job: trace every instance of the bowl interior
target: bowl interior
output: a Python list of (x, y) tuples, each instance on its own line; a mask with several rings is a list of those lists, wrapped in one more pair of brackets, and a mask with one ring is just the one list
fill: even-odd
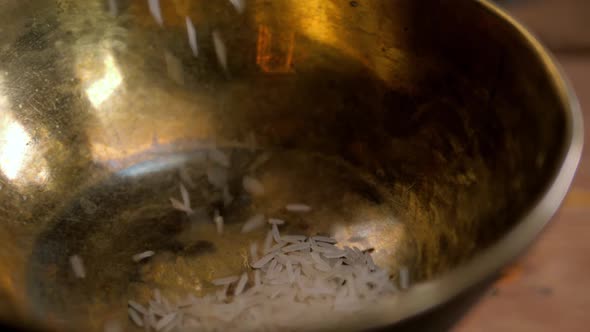
[[(83, 326), (100, 329), (105, 317), (125, 317), (126, 299), (146, 297), (152, 288), (161, 288), (173, 293), (210, 291), (210, 280), (242, 270), (250, 241), (263, 238), (266, 231), (241, 234), (241, 223), (256, 212), (288, 220), (283, 232), (332, 235), (342, 242), (375, 249), (376, 262), (393, 270), (409, 265), (413, 282), (430, 280), (469, 260), (507, 233), (536, 201), (555, 174), (565, 150), (566, 112), (551, 76), (537, 52), (515, 28), (474, 1), (326, 1), (250, 0), (242, 14), (227, 1), (173, 1), (160, 3), (164, 25), (158, 25), (145, 1), (39, 1), (10, 1), (0, 15), (4, 32), (0, 37), (0, 166), (1, 171), (0, 290), (4, 295), (0, 313), (9, 319), (40, 317), (47, 324)], [(224, 152), (230, 164), (222, 169), (228, 180), (231, 199), (211, 186), (206, 177), (220, 168), (211, 161), (211, 150)], [(188, 175), (194, 183), (188, 188), (197, 213), (190, 217), (171, 208), (169, 197), (179, 197), (179, 182)], [(266, 194), (257, 198), (244, 193), (241, 181), (244, 175), (254, 175), (264, 183)], [(74, 277), (67, 258), (75, 253), (84, 257), (88, 277), (82, 283)], [(308, 215), (287, 214), (285, 203), (301, 202), (314, 207)], [(226, 232), (219, 237), (210, 219), (217, 209), (226, 217)], [(199, 54), (187, 39), (186, 17), (195, 25)], [(153, 259), (139, 265), (130, 256), (145, 250), (157, 251)]]

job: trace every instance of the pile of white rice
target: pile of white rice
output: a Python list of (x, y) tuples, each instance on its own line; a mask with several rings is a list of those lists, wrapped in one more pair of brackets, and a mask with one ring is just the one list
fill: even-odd
[[(376, 265), (369, 251), (363, 251), (356, 247), (340, 246), (335, 239), (327, 236), (281, 235), (279, 228), (286, 221), (256, 213), (243, 223), (241, 231), (247, 233), (270, 224), (266, 237), (250, 244), (249, 267), (239, 275), (225, 276), (210, 282), (217, 289), (200, 298), (192, 294), (176, 300), (165, 298), (158, 289), (154, 290), (152, 299), (143, 304), (130, 300), (128, 304), (129, 319), (136, 325), (150, 331), (272, 331), (280, 329), (294, 330), (301, 326), (302, 321), (320, 318), (335, 312), (350, 313), (370, 305), (380, 298), (398, 292), (389, 271)], [(209, 166), (206, 173), (208, 182), (224, 195), (224, 201), (231, 202), (232, 197), (227, 184), (227, 173), (232, 158), (221, 150), (213, 148), (206, 153)], [(262, 182), (252, 175), (254, 168), (250, 168), (249, 174), (243, 177), (242, 190), (253, 197), (264, 195), (266, 191)], [(180, 188), (181, 200), (170, 198), (173, 207), (190, 215), (194, 213), (189, 192), (182, 182)], [(312, 207), (302, 203), (288, 203), (284, 208), (288, 213), (305, 214), (312, 211)], [(212, 220), (221, 236), (223, 236), (224, 220), (217, 209)], [(399, 284), (402, 289), (409, 286), (409, 274), (405, 267), (399, 271)], [(186, 169), (181, 169), (181, 181), (194, 189), (194, 183)], [(135, 254), (132, 259), (138, 262), (154, 255), (153, 250)], [(74, 258), (71, 264), (78, 276), (82, 274)], [(269, 159), (266, 155), (263, 162)]]
[(157, 331), (180, 331), (275, 330), (299, 326), (306, 317), (331, 311), (342, 312), (353, 312), (371, 304), (379, 298), (397, 292), (388, 271), (375, 265), (369, 252), (364, 252), (354, 247), (339, 247), (333, 238), (322, 236), (280, 235), (277, 222), (273, 222), (262, 247), (257, 243), (251, 244), (250, 268), (239, 275), (229, 276), (211, 281), (219, 288), (216, 292), (202, 297), (191, 295), (175, 303), (165, 298), (155, 289), (153, 298), (145, 305), (129, 300), (129, 317), (136, 325)]

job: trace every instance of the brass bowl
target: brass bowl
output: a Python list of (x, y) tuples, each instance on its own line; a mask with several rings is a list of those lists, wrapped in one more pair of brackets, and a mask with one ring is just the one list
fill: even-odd
[[(436, 322), (423, 314), (484, 284), (528, 246), (557, 209), (571, 181), (581, 153), (582, 121), (576, 98), (551, 56), (522, 26), (487, 1), (250, 0), (241, 14), (227, 1), (161, 1), (163, 26), (153, 19), (146, 1), (4, 0), (0, 14), (0, 182), (0, 319), (15, 326), (47, 329), (100, 330), (106, 319), (126, 320), (126, 300), (154, 287), (180, 291), (207, 292), (210, 278), (241, 269), (248, 241), (262, 234), (241, 235), (238, 230), (242, 219), (257, 208), (277, 215), (286, 201), (304, 201), (314, 207), (314, 212), (289, 224), (291, 232), (328, 232), (343, 238), (362, 233), (379, 263), (390, 268), (409, 265), (414, 286), (406, 292), (349, 317), (327, 317), (321, 322), (304, 322), (306, 328), (358, 329), (396, 325), (401, 330), (417, 322), (423, 326)], [(237, 199), (225, 209), (228, 231), (220, 238), (211, 227), (192, 228), (189, 219), (171, 208), (167, 197), (178, 196), (179, 167), (193, 167), (211, 143), (232, 156), (232, 186), (259, 155), (270, 152), (272, 156), (260, 175), (268, 186), (268, 195), (260, 200)], [(82, 280), (74, 278), (67, 258), (75, 253), (84, 258), (88, 277)], [(146, 248), (159, 253), (149, 264), (135, 264), (129, 257)], [(190, 17), (197, 31), (198, 55), (187, 40), (186, 17)], [(193, 193), (208, 215), (214, 202), (206, 195), (198, 197), (198, 186)], [(225, 44), (227, 64), (220, 57), (219, 40)], [(219, 36), (217, 50), (212, 35)]]

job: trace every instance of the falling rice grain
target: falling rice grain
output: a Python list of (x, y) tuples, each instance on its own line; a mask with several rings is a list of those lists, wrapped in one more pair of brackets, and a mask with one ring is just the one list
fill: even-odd
[(185, 19), (186, 23), (187, 33), (190, 47), (194, 56), (198, 58), (199, 51), (197, 41), (197, 36), (196, 31), (191, 19), (187, 16)]
[(264, 223), (265, 218), (263, 214), (258, 214), (249, 218), (244, 224), (241, 229), (242, 234), (243, 233), (247, 233), (255, 230), (263, 226), (264, 226), (265, 222)]
[(265, 189), (263, 185), (260, 181), (253, 177), (247, 176), (245, 176), (242, 182), (244, 190), (250, 194), (256, 196), (260, 196), (264, 194), (265, 193)]
[(290, 203), (292, 204), (287, 204), (285, 208), (286, 208), (287, 211), (292, 212), (299, 213), (303, 213), (311, 211), (311, 207), (307, 205), (298, 203)]
[(234, 7), (239, 14), (243, 13), (245, 8), (245, 0), (229, 0), (230, 2)]
[(117, 16), (118, 14), (118, 9), (117, 0), (110, 0), (108, 1), (109, 13), (113, 16)]
[(152, 15), (155, 21), (161, 26), (163, 26), (163, 19), (160, 7), (160, 4), (159, 0), (148, 0), (148, 5), (150, 12)]
[(154, 255), (155, 253), (154, 251), (148, 250), (150, 251), (146, 251), (137, 254), (132, 257), (133, 261), (138, 262), (142, 260), (150, 257)]
[(227, 52), (225, 44), (223, 40), (219, 31), (215, 30), (212, 34), (214, 45), (215, 50), (218, 61), (221, 67), (226, 71), (227, 71)]
[(214, 221), (218, 234), (223, 234), (224, 226), (224, 220), (222, 216), (220, 214), (219, 216), (219, 211), (216, 210), (215, 212)]
[(190, 201), (190, 196), (185, 186), (181, 183), (180, 186), (181, 198), (182, 196), (184, 206), (186, 210), (191, 211), (192, 211)]
[(70, 263), (75, 276), (78, 278), (85, 278), (86, 274), (82, 258), (78, 255), (74, 255), (70, 257)]
[(191, 214), (194, 212), (192, 209), (187, 209), (185, 205), (181, 202), (173, 198), (169, 198), (170, 201), (174, 209), (182, 211), (190, 215)]

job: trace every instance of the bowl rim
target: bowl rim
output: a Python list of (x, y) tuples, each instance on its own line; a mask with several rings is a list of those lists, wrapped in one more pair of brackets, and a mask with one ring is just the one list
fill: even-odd
[[(583, 118), (578, 99), (567, 77), (555, 58), (524, 25), (490, 0), (475, 0), (476, 5), (509, 25), (515, 33), (520, 34), (527, 46), (531, 48), (542, 63), (545, 72), (551, 79), (551, 84), (557, 92), (560, 102), (565, 110), (565, 125), (564, 142), (559, 160), (560, 165), (539, 198), (520, 219), (515, 227), (494, 244), (455, 269), (444, 274), (437, 278), (417, 284), (399, 295), (382, 301), (353, 315), (337, 319), (339, 325), (348, 330), (355, 330), (381, 327), (401, 322), (438, 307), (486, 280), (523, 254), (534, 241), (559, 208), (571, 185), (581, 157), (584, 140)], [(336, 322), (326, 318), (324, 328)]]

